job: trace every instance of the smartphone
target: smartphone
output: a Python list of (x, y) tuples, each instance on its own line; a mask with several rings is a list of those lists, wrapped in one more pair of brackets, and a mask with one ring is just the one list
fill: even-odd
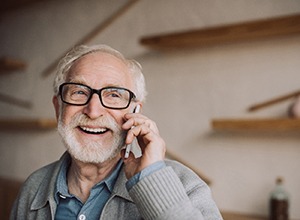
[[(131, 150), (132, 144), (127, 144), (129, 145), (126, 145), (125, 155), (124, 158), (128, 158)], [(140, 107), (142, 106), (138, 105), (134, 108), (133, 113), (139, 113), (140, 109)], [(135, 126), (130, 127), (132, 128)]]

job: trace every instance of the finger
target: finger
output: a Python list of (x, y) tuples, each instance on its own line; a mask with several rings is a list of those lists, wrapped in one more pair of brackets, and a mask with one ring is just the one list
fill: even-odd
[(137, 127), (133, 127), (129, 130), (128, 130), (125, 142), (126, 145), (131, 144), (134, 140), (134, 138), (138, 137), (139, 133), (140, 135), (140, 129), (138, 125)]
[[(152, 143), (156, 143), (160, 143), (160, 137), (157, 133), (153, 132), (150, 128), (144, 125), (142, 126), (138, 126), (128, 132), (128, 135), (125, 141), (127, 143), (131, 143), (134, 139), (136, 137), (138, 141), (139, 146), (140, 146), (142, 151), (147, 146)], [(159, 147), (160, 144), (158, 144)]]
[(138, 124), (142, 124), (144, 120), (148, 119), (140, 114), (135, 113), (133, 114), (126, 114), (124, 118), (125, 118), (126, 121), (125, 122), (123, 125), (124, 130), (125, 129), (129, 129), (133, 126), (137, 126)]
[(137, 117), (133, 117), (129, 119), (122, 125), (122, 128), (126, 130), (128, 129), (132, 129), (134, 127), (141, 126), (143, 125), (150, 128), (152, 130), (157, 133), (159, 133), (157, 126), (155, 122), (151, 120), (146, 117), (142, 116), (138, 117), (137, 115)]

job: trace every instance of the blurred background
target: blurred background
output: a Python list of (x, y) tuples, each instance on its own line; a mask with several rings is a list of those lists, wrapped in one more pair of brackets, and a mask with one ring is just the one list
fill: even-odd
[[(58, 59), (76, 44), (107, 44), (122, 52), (127, 57), (135, 59), (142, 64), (149, 94), (143, 112), (156, 122), (167, 145), (169, 157), (177, 158), (192, 168), (209, 183), (216, 203), (222, 212), (240, 216), (236, 219), (264, 219), (268, 214), (269, 195), (275, 184), (275, 179), (280, 176), (284, 181), (284, 186), (289, 193), (289, 211), (290, 219), (300, 219), (300, 174), (298, 170), (300, 166), (300, 123), (297, 118), (291, 119), (289, 113), (290, 106), (296, 102), (300, 86), (300, 0), (283, 1), (279, 0), (226, 0), (151, 0), (128, 1), (110, 0), (75, 0), (71, 1), (53, 0), (15, 0), (1, 2), (0, 26), (0, 128), (0, 177), (6, 181), (22, 181), (35, 170), (58, 159), (65, 150), (56, 131), (54, 109), (52, 105), (52, 82)], [(250, 112), (248, 108), (256, 104), (280, 99), (280, 101)], [(2, 197), (7, 197), (2, 187)]]

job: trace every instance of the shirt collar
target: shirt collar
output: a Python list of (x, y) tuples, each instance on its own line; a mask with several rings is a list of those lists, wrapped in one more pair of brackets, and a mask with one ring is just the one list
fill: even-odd
[(103, 182), (104, 180), (104, 182), (109, 190), (111, 192), (112, 192), (116, 181), (120, 171), (123, 163), (121, 159), (120, 159), (117, 164), (115, 168), (111, 174), (109, 176), (99, 183), (98, 184), (97, 183), (95, 187), (97, 187), (97, 185), (101, 184), (101, 182)]
[(118, 160), (120, 161), (118, 162), (116, 167), (110, 175), (100, 182), (96, 184), (96, 185), (92, 187), (94, 188), (98, 188), (96, 187), (100, 186), (103, 182), (111, 193), (112, 192), (118, 176), (122, 166), (122, 160)]
[(69, 166), (71, 162), (71, 158), (70, 157), (66, 157), (62, 162), (60, 169), (58, 173), (57, 179), (56, 181), (56, 185), (54, 193), (56, 202), (58, 203), (59, 199), (59, 196), (69, 197), (71, 196), (68, 191), (67, 182), (67, 171)]
[[(66, 157), (63, 161), (61, 165), (61, 167), (57, 177), (55, 191), (54, 190), (55, 200), (58, 204), (59, 200), (59, 196), (67, 197), (71, 197), (73, 196), (69, 194), (67, 183), (67, 172), (71, 162), (71, 157)], [(96, 184), (93, 188), (101, 187), (99, 186), (104, 182), (109, 191), (112, 192), (118, 176), (121, 169), (123, 163), (121, 159), (117, 163), (116, 167), (110, 175), (102, 181)]]

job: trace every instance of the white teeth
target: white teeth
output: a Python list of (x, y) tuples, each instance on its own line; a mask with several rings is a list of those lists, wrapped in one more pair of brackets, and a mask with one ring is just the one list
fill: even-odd
[(106, 131), (108, 129), (102, 128), (93, 128), (85, 127), (81, 127), (82, 130), (89, 132), (98, 133), (102, 133)]

